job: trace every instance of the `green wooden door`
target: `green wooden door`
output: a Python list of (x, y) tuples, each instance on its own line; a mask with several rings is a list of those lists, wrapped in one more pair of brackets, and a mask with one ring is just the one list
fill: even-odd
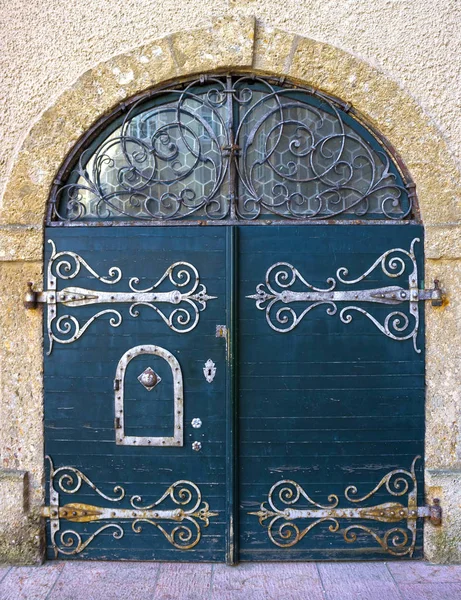
[(412, 513), (423, 500), (422, 462), (424, 431), (424, 369), (422, 304), (408, 296), (423, 283), (421, 226), (277, 226), (261, 227), (146, 227), (47, 230), (47, 299), (45, 377), (45, 423), (48, 463), (48, 553), (50, 557), (202, 561), (410, 558), (422, 556), (422, 527)]
[(216, 337), (216, 326), (226, 324), (225, 228), (132, 228), (48, 230), (46, 262), (49, 266), (46, 281), (49, 292), (45, 330), (45, 423), (46, 453), (48, 457), (48, 557), (68, 558), (207, 561), (224, 560), (225, 524), (226, 340)]
[(424, 341), (422, 308), (402, 300), (403, 291), (422, 283), (422, 226), (393, 227), (371, 226), (262, 227), (240, 228), (239, 353), (239, 451), (240, 560), (370, 559), (421, 556), (422, 527), (408, 517), (423, 493), (422, 460), (424, 445)]

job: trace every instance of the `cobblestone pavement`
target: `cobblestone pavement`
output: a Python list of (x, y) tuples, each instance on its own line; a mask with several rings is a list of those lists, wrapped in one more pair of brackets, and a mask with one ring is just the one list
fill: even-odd
[(39, 567), (0, 567), (0, 600), (236, 600), (461, 600), (461, 566), (438, 566), (421, 562), (357, 563), (254, 563), (231, 567), (219, 564), (104, 562), (54, 561)]

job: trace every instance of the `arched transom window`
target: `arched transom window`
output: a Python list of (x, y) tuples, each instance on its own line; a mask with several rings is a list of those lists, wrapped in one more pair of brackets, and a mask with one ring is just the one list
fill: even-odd
[(401, 220), (414, 216), (413, 184), (385, 141), (348, 106), (318, 91), (259, 77), (246, 75), (235, 77), (206, 76), (175, 88), (149, 91), (129, 103), (121, 105), (84, 137), (66, 160), (52, 193), (49, 223), (102, 222), (224, 221), (285, 220), (303, 221), (330, 220)]

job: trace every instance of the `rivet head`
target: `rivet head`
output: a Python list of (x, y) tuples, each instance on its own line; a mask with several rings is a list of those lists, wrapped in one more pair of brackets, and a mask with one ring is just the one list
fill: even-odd
[(200, 418), (193, 418), (191, 422), (192, 427), (196, 429), (200, 428), (202, 426), (202, 422)]
[(200, 441), (194, 441), (192, 444), (192, 449), (195, 451), (200, 451), (202, 447), (202, 445)]

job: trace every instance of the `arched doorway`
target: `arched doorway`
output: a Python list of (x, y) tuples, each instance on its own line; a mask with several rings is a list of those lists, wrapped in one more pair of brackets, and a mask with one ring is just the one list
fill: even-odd
[(175, 89), (154, 90), (120, 107), (70, 153), (52, 192), (47, 225), (46, 336), (49, 342), (45, 362), (45, 420), (49, 475), (49, 551), (64, 556), (175, 560), (286, 560), (420, 556), (422, 543), (418, 504), (423, 491), (421, 463), (424, 435), (423, 309), (419, 291), (422, 275), (422, 226), (418, 223), (412, 182), (380, 136), (345, 104), (318, 92), (269, 79), (242, 75), (235, 77), (203, 77)]

